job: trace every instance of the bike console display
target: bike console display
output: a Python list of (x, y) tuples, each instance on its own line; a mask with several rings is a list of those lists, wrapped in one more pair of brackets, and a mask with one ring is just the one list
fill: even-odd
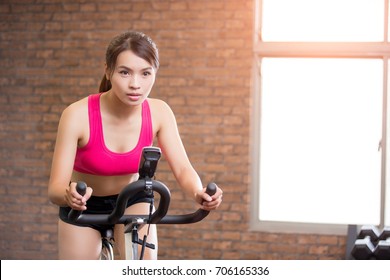
[(140, 179), (149, 178), (153, 178), (157, 167), (157, 164), (161, 156), (161, 152), (160, 148), (156, 147), (145, 147), (143, 150), (141, 159), (139, 167), (139, 173)]

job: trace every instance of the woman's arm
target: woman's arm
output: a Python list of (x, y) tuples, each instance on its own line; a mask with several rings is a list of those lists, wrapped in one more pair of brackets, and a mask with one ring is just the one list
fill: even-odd
[(67, 107), (62, 114), (59, 123), (55, 147), (53, 155), (51, 171), (48, 190), (48, 195), (51, 202), (60, 206), (68, 206), (80, 210), (86, 210), (85, 204), (86, 198), (90, 196), (91, 189), (87, 191), (87, 195), (83, 197), (75, 191), (75, 183), (69, 184), (72, 174), (76, 151), (78, 143), (82, 135), (83, 127), (83, 117), (82, 102), (78, 102)]
[(157, 134), (159, 144), (164, 154), (177, 181), (183, 190), (206, 210), (212, 210), (217, 208), (221, 202), (222, 194), (222, 190), (218, 187), (216, 193), (211, 197), (206, 193), (199, 176), (190, 162), (181, 139), (179, 133), (175, 117), (171, 109), (165, 102), (156, 99), (156, 115), (158, 120), (159, 126)]

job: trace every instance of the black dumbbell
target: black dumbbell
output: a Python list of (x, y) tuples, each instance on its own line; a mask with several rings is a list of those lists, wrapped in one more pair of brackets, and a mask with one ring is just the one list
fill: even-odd
[(379, 237), (379, 240), (376, 246), (374, 252), (374, 256), (377, 258), (375, 259), (384, 260), (390, 260), (390, 227), (385, 227)]
[(358, 235), (354, 245), (352, 249), (351, 254), (356, 260), (364, 260), (373, 259), (374, 257), (374, 253), (376, 246), (376, 242), (378, 241), (380, 233), (376, 227), (372, 225), (363, 225)]

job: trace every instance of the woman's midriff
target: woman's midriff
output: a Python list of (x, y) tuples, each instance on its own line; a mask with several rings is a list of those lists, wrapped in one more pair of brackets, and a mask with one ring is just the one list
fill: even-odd
[(82, 173), (75, 171), (73, 171), (71, 182), (83, 181), (90, 187), (93, 189), (93, 196), (105, 196), (118, 194), (125, 186), (132, 182), (136, 181), (138, 179), (139, 173), (120, 176), (100, 176)]

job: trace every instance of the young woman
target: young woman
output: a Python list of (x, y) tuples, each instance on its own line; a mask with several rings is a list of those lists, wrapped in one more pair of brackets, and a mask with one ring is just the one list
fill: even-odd
[[(216, 194), (212, 196), (207, 195), (199, 177), (189, 161), (180, 138), (175, 118), (169, 106), (161, 100), (148, 98), (154, 84), (159, 64), (157, 47), (149, 37), (139, 32), (126, 32), (114, 38), (107, 48), (105, 74), (101, 83), (99, 93), (91, 95), (72, 104), (63, 111), (59, 124), (50, 177), (48, 192), (51, 202), (60, 206), (60, 216), (58, 228), (59, 259), (99, 259), (101, 247), (101, 225), (73, 225), (67, 218), (70, 209), (82, 210), (86, 213), (111, 213), (118, 194), (124, 186), (138, 179), (138, 167), (143, 147), (152, 145), (154, 138), (157, 137), (159, 145), (178, 183), (182, 189), (206, 210), (215, 210), (222, 202), (222, 190), (218, 187)], [(127, 214), (149, 214), (149, 198), (140, 194), (128, 201)], [(123, 257), (124, 250), (123, 225), (116, 225), (114, 230), (115, 234), (116, 246)], [(88, 186), (86, 194), (82, 196), (75, 191), (76, 181), (85, 181)], [(157, 243), (156, 225), (151, 225), (147, 241)], [(144, 259), (157, 259), (157, 250), (146, 249)], [(146, 234), (147, 226), (140, 230), (140, 237)]]

